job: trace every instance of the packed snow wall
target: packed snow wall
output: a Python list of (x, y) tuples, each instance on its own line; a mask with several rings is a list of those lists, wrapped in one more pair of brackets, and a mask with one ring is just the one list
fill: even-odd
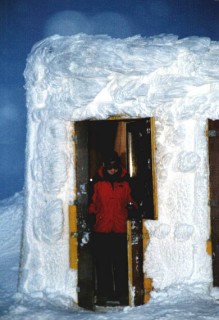
[(27, 96), (28, 122), (26, 157), (26, 202), (20, 289), (25, 293), (37, 296), (60, 294), (72, 298), (76, 302), (77, 272), (69, 269), (68, 205), (75, 198), (74, 191), (75, 178), (74, 159), (71, 137), (72, 124), (77, 121), (93, 118), (98, 119), (106, 119), (111, 115), (124, 114), (128, 117), (155, 117), (157, 150), (156, 155), (158, 194), (158, 220), (145, 222), (151, 238), (145, 254), (144, 271), (152, 278), (155, 289), (162, 289), (173, 284), (203, 282), (210, 285), (212, 281), (211, 257), (206, 253), (206, 244), (210, 231), (208, 200), (208, 152), (207, 139), (205, 134), (207, 118), (219, 119), (219, 44), (207, 38), (191, 37), (182, 40), (173, 35), (163, 35), (147, 38), (137, 36), (125, 39), (113, 39), (107, 36), (93, 36), (79, 34), (74, 36), (64, 37), (56, 35), (42, 41), (34, 46), (28, 58), (25, 72)]

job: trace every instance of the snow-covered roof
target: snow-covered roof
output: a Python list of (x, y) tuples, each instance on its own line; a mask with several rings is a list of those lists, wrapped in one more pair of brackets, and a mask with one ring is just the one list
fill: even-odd
[(83, 34), (67, 37), (55, 36), (46, 39), (35, 45), (27, 61), (27, 67), (25, 73), (27, 92), (31, 95), (27, 102), (29, 108), (38, 110), (46, 106), (48, 110), (52, 109), (55, 117), (76, 120), (91, 118), (105, 118), (110, 115), (125, 113), (131, 116), (138, 116), (159, 115), (164, 113), (169, 113), (178, 118), (190, 117), (194, 112), (201, 115), (212, 114), (218, 115), (218, 82), (219, 78), (218, 71), (219, 66), (218, 55), (219, 46), (217, 42), (211, 42), (209, 38), (192, 37), (181, 39), (174, 35), (161, 35), (156, 37), (144, 38), (137, 36), (125, 39), (113, 39), (107, 36), (91, 36)]

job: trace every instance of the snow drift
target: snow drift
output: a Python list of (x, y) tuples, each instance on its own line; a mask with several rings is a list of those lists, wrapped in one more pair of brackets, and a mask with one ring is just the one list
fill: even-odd
[(53, 295), (52, 300), (48, 301), (48, 297), (46, 295), (39, 297), (24, 296), (21, 294), (17, 293), (18, 275), (18, 268), (19, 264), (23, 213), (23, 204), (24, 200), (23, 193), (17, 193), (14, 197), (0, 201), (0, 244), (1, 248), (0, 253), (0, 276), (1, 280), (0, 289), (0, 318), (3, 320), (9, 320), (14, 319), (19, 320), (40, 319), (52, 320), (69, 319), (75, 318), (79, 320), (112, 319), (118, 320), (127, 319), (135, 319), (142, 320), (146, 318), (150, 320), (164, 319), (169, 320), (196, 320), (197, 318), (203, 320), (217, 320), (219, 315), (219, 305), (218, 303), (219, 293), (218, 289), (211, 292), (215, 296), (210, 298), (208, 289), (201, 284), (195, 283), (189, 286), (185, 285), (174, 285), (158, 292), (154, 291), (150, 302), (146, 305), (136, 308), (124, 307), (126, 308), (100, 308), (95, 312), (89, 312), (79, 308), (66, 307), (66, 297), (61, 298), (59, 292)]

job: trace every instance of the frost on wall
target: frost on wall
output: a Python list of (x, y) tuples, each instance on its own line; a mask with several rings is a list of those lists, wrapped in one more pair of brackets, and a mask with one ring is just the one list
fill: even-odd
[(59, 292), (63, 295), (68, 295), (76, 300), (77, 274), (68, 267), (68, 204), (75, 198), (74, 189), (73, 153), (71, 138), (72, 122), (92, 118), (103, 119), (116, 114), (125, 114), (129, 117), (155, 117), (157, 148), (156, 152), (158, 192), (159, 216), (158, 221), (146, 221), (150, 236), (150, 241), (146, 251), (144, 269), (148, 277), (153, 278), (154, 287), (161, 289), (175, 283), (211, 282), (211, 261), (205, 250), (205, 245), (209, 235), (207, 142), (205, 134), (206, 118), (219, 119), (219, 64), (218, 60), (219, 44), (207, 38), (192, 37), (181, 39), (173, 35), (163, 35), (147, 38), (137, 36), (125, 39), (113, 39), (107, 36), (90, 36), (82, 34), (68, 37), (53, 36), (42, 41), (34, 46), (28, 58), (25, 72), (27, 96), (28, 118), (26, 192), (26, 217), (23, 248), (22, 276), (21, 287), (23, 291), (30, 294)]

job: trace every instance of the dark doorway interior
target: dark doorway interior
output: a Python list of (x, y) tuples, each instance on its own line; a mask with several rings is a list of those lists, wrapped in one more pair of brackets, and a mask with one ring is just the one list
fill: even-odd
[[(133, 197), (139, 205), (139, 214), (141, 218), (139, 221), (139, 228), (135, 228), (132, 238), (135, 243), (131, 244), (132, 250), (131, 258), (129, 256), (129, 268), (133, 268), (131, 283), (135, 290), (134, 305), (138, 305), (143, 303), (143, 297), (144, 293), (143, 289), (142, 242), (142, 228), (141, 219), (156, 219), (154, 199), (153, 169), (151, 127), (151, 118), (143, 119), (131, 119), (75, 122), (75, 132), (77, 137), (76, 164), (77, 203), (78, 237), (78, 276), (79, 298), (79, 305), (85, 308), (92, 309), (95, 302), (94, 298), (96, 285), (95, 278), (95, 273), (92, 267), (92, 247), (90, 242), (84, 243), (84, 239), (87, 232), (89, 232), (89, 226), (86, 221), (88, 204), (90, 200), (90, 182), (103, 162), (103, 157), (107, 150), (113, 149), (119, 154), (122, 164), (127, 170), (130, 176), (130, 181), (133, 193)], [(135, 261), (142, 261), (137, 266)], [(129, 278), (126, 283), (130, 282)]]
[[(102, 164), (104, 156), (108, 150), (113, 150), (118, 151), (121, 156), (122, 152), (126, 151), (125, 141), (123, 141), (123, 150), (117, 150), (121, 146), (116, 147), (116, 139), (118, 134), (120, 134), (119, 129), (119, 124), (124, 124), (124, 122), (113, 121), (115, 120), (109, 121), (106, 120), (102, 121), (93, 121), (89, 122), (89, 175), (91, 179), (95, 174), (100, 165)], [(125, 164), (127, 163), (123, 163), (123, 165)]]
[[(117, 306), (122, 304), (127, 306), (129, 302), (128, 295), (128, 266), (127, 243), (127, 238), (126, 234), (112, 233), (99, 233), (94, 232), (92, 237), (93, 245), (94, 271), (95, 279), (94, 283), (95, 287), (95, 301), (96, 305), (106, 305)], [(123, 167), (127, 167), (126, 154), (126, 122), (110, 120), (111, 121), (95, 121), (89, 122), (89, 140), (89, 177), (91, 181), (98, 169), (102, 164), (106, 154), (111, 150), (115, 150), (119, 155), (121, 159)], [(92, 191), (92, 181), (90, 184), (90, 194)]]
[(150, 117), (145, 119), (121, 120), (89, 121), (88, 128), (89, 160), (89, 178), (92, 179), (103, 161), (104, 155), (109, 149), (114, 149), (119, 155), (123, 164), (130, 176), (130, 180), (133, 196), (138, 203), (141, 216), (147, 219), (156, 219), (155, 194), (155, 180), (153, 175), (154, 163), (152, 156), (151, 122)]

